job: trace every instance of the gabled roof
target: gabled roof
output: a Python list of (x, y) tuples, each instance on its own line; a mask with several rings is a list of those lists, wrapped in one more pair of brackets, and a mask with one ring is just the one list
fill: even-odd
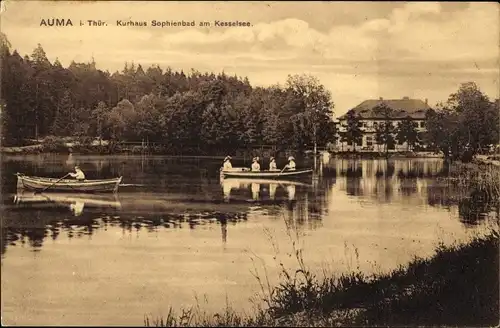
[[(427, 110), (432, 108), (425, 102), (419, 99), (410, 99), (406, 97), (402, 99), (392, 99), (366, 100), (351, 110), (356, 114), (363, 119), (384, 119), (383, 115), (372, 110), (377, 106), (384, 104), (388, 107), (394, 111), (390, 117), (391, 119), (401, 119), (409, 116), (415, 119), (425, 119), (425, 115)], [(345, 119), (347, 114), (343, 114), (339, 119)]]

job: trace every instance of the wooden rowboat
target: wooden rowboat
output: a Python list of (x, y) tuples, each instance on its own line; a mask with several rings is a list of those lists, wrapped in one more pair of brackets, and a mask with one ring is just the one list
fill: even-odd
[(65, 192), (82, 192), (86, 193), (101, 192), (117, 192), (120, 183), (122, 179), (122, 177), (110, 179), (94, 180), (88, 180), (80, 181), (73, 179), (64, 179), (60, 180), (56, 178), (50, 178), (27, 176), (17, 172), (17, 188), (20, 189), (29, 189), (27, 190), (54, 192), (52, 191)]
[(311, 169), (301, 169), (303, 170), (286, 171), (280, 172), (282, 171), (256, 171), (258, 172), (252, 171), (221, 171), (221, 175), (224, 177), (239, 178), (266, 179), (286, 179), (302, 177), (312, 174), (313, 170)]

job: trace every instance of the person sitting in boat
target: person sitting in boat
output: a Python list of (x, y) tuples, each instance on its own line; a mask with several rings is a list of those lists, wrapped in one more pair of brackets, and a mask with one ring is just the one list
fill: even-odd
[(223, 166), (223, 170), (226, 171), (231, 170), (232, 168), (231, 160), (231, 156), (226, 156), (224, 160)]
[(253, 162), (251, 168), (252, 171), (260, 171), (260, 164), (258, 163), (258, 159), (256, 156), (254, 159), (253, 157)]
[(275, 160), (275, 158), (273, 157), (270, 158), (269, 171), (276, 171), (278, 170), (277, 167)]
[(289, 162), (285, 167), (285, 169), (289, 170), (290, 171), (294, 171), (296, 168), (295, 160), (293, 156), (291, 156), (288, 158)]
[(81, 181), (85, 180), (85, 175), (83, 171), (78, 167), (80, 166), (75, 166), (75, 173), (70, 172), (69, 175), (79, 181)]

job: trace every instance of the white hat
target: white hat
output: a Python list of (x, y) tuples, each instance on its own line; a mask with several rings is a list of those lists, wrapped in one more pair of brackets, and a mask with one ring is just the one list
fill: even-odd
[(289, 156), (288, 160), (291, 161), (289, 160), (294, 160), (295, 158), (293, 156)]
[(274, 161), (276, 159), (274, 157), (270, 157), (270, 161)]
[(224, 162), (231, 159), (231, 156), (226, 156), (224, 160)]

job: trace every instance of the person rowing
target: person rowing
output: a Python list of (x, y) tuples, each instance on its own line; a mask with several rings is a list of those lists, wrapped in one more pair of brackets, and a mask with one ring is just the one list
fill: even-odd
[(254, 172), (256, 172), (260, 171), (260, 164), (258, 162), (258, 157), (254, 157), (253, 160), (253, 162), (251, 166), (251, 170)]
[(71, 172), (67, 174), (79, 181), (84, 181), (85, 179), (85, 175), (83, 171), (81, 170), (79, 166), (75, 166), (75, 173)]
[(292, 156), (291, 156), (288, 158), (289, 162), (285, 167), (286, 170), (290, 171), (294, 171), (296, 168), (295, 158)]
[(232, 170), (231, 157), (232, 156), (226, 156), (224, 160), (223, 167), (223, 171), (227, 171)]
[(278, 169), (277, 170), (277, 165), (274, 157), (272, 157), (270, 158), (269, 171), (277, 171)]

